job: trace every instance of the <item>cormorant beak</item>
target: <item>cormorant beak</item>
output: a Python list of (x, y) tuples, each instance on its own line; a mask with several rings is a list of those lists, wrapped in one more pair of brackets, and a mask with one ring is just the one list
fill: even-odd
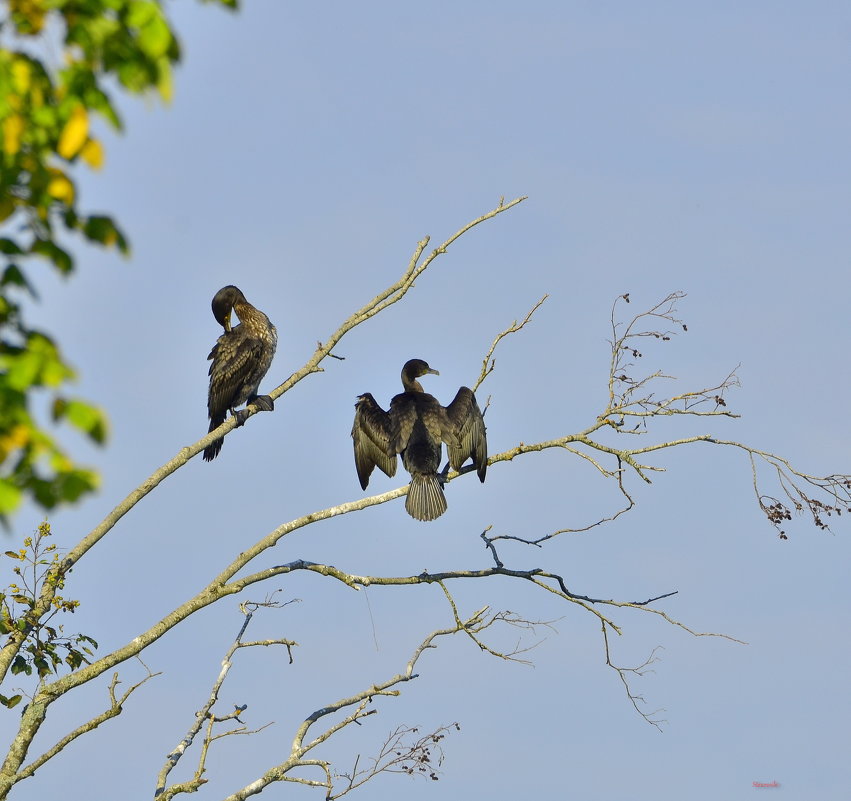
[(229, 333), (231, 330), (231, 313), (232, 312), (228, 311), (224, 318), (223, 325), (226, 333)]
[(426, 374), (429, 374), (440, 375), (439, 371), (431, 368), (430, 368), (426, 370)]

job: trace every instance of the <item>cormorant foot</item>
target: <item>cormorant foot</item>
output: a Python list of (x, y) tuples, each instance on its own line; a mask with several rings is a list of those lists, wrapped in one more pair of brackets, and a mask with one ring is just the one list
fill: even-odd
[(254, 397), (248, 401), (248, 405), (254, 404), (259, 411), (265, 411), (269, 412), (274, 411), (274, 400), (268, 395), (260, 395)]
[(236, 411), (232, 410), (234, 418), (236, 419), (236, 426), (234, 427), (239, 427), (243, 425), (250, 415), (249, 409), (241, 409)]

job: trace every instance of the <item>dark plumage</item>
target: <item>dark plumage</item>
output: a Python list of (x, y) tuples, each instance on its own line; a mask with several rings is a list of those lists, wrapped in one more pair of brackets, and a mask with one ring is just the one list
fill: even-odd
[(440, 374), (421, 359), (412, 359), (404, 365), (401, 376), (404, 391), (392, 398), (389, 411), (385, 412), (369, 392), (358, 397), (352, 433), (356, 466), (361, 486), (365, 490), (375, 465), (391, 478), (396, 472), (397, 454), (401, 454), (404, 467), (411, 475), (411, 484), (404, 507), (412, 517), (425, 521), (436, 519), (446, 511), (447, 506), (442, 487), (443, 479), (439, 476), (442, 442), (446, 443), (452, 468), (459, 472), (466, 459), (471, 458), (476, 468), (480, 481), (484, 483), (487, 467), (487, 447), (484, 421), (472, 390), (462, 386), (449, 406), (443, 407), (432, 395), (425, 393), (417, 378), (427, 374)]
[[(273, 411), (274, 405), (270, 396), (257, 396), (259, 384), (271, 365), (277, 342), (277, 331), (265, 314), (249, 303), (237, 287), (230, 285), (218, 291), (212, 301), (213, 316), (225, 329), (207, 358), (212, 361), (209, 371), (208, 414), (210, 419), (209, 432), (224, 423), (229, 409), (237, 418), (237, 425), (242, 425), (247, 417), (245, 409), (238, 412), (234, 408), (244, 403), (255, 404), (260, 410)], [(217, 457), (224, 440), (219, 438), (204, 450), (203, 459), (209, 461)], [(230, 319), (233, 310), (241, 322), (232, 328)]]

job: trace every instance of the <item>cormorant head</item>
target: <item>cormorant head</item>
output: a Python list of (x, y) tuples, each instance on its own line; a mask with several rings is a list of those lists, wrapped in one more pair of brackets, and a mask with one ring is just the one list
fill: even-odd
[(225, 332), (230, 332), (231, 328), (231, 312), (235, 303), (240, 301), (245, 301), (244, 294), (235, 286), (229, 285), (219, 290), (214, 297), (211, 304), (213, 314), (218, 323), (223, 326)]
[(422, 392), (422, 387), (416, 379), (427, 374), (432, 374), (439, 375), (438, 371), (431, 368), (424, 360), (418, 359), (412, 359), (405, 363), (402, 369), (401, 376), (403, 386), (406, 390)]
[(429, 367), (428, 363), (421, 359), (410, 359), (403, 367), (402, 373), (411, 379), (415, 379), (428, 374), (440, 375), (438, 371)]

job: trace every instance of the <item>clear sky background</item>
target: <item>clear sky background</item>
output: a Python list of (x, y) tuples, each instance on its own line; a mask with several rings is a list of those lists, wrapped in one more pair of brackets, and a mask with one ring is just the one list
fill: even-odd
[[(645, 348), (642, 366), (677, 376), (673, 391), (712, 386), (738, 365), (742, 384), (727, 401), (742, 418), (654, 426), (648, 440), (710, 432), (780, 453), (808, 473), (850, 472), (848, 334), (851, 183), (851, 10), (846, 3), (290, 2), (255, 0), (236, 16), (192, 2), (168, 6), (186, 51), (172, 107), (124, 101), (126, 136), (109, 137), (105, 171), (82, 177), (83, 208), (114, 212), (133, 238), (131, 261), (79, 248), (79, 272), (68, 282), (41, 274), (35, 320), (55, 334), (82, 375), (78, 393), (101, 402), (111, 415), (112, 439), (102, 452), (67, 434), (67, 443), (103, 473), (103, 491), (80, 506), (50, 516), (57, 541), (69, 548), (150, 472), (206, 432), (207, 354), (218, 333), (208, 303), (218, 288), (233, 282), (276, 323), (281, 341), (264, 389), (282, 383), (349, 314), (401, 275), (418, 240), (430, 233), (434, 245), (500, 201), (527, 194), (527, 202), (465, 236), (423, 276), (405, 300), (344, 339), (325, 368), (228, 438), (215, 463), (194, 459), (139, 505), (73, 572), (67, 591), (83, 605), (68, 625), (97, 638), (105, 654), (145, 629), (197, 590), (238, 553), (284, 521), (360, 496), (349, 436), (355, 396), (370, 390), (384, 405), (397, 390), (401, 363), (416, 355), (441, 371), (426, 387), (445, 402), (475, 378), (492, 338), (548, 292), (551, 296), (528, 328), (499, 346), (496, 370), (483, 387), (491, 452), (580, 431), (605, 405), (610, 307), (615, 296), (630, 291), (636, 313), (677, 289), (689, 293), (679, 308), (689, 333)], [(659, 607), (697, 631), (724, 632), (749, 643), (693, 637), (650, 616), (619, 612), (615, 659), (632, 666), (663, 645), (655, 671), (633, 685), (667, 721), (662, 734), (636, 714), (604, 658), (598, 624), (584, 611), (517, 582), (493, 579), (455, 586), (462, 612), (486, 605), (556, 622), (525, 666), (496, 661), (459, 636), (421, 658), (420, 678), (318, 754), (344, 771), (401, 723), (429, 728), (456, 721), (439, 783), (384, 775), (359, 792), (368, 799), (561, 797), (586, 801), (746, 799), (757, 792), (828, 801), (849, 795), (849, 529), (844, 517), (829, 534), (796, 519), (781, 542), (756, 505), (745, 454), (696, 445), (657, 455), (653, 486), (628, 478), (638, 507), (611, 525), (554, 540), (543, 550), (504, 545), (500, 555), (510, 568), (548, 567), (578, 593), (630, 601), (679, 590)], [(276, 724), (252, 737), (215, 743), (203, 797), (223, 798), (287, 756), (296, 724), (313, 710), (397, 673), (425, 634), (452, 622), (439, 587), (353, 591), (316, 575), (297, 575), (267, 586), (302, 603), (259, 616), (251, 636), (296, 639), (295, 664), (269, 650), (241, 655), (222, 694), (223, 705), (248, 703), (247, 725)], [(304, 558), (360, 574), (393, 575), (490, 566), (480, 531), (531, 537), (588, 524), (618, 508), (616, 489), (579, 458), (551, 451), (492, 467), (483, 487), (471, 475), (448, 486), (449, 512), (433, 524), (413, 521), (398, 501), (304, 529), (281, 542), (260, 566)], [(74, 744), (12, 794), (20, 800), (149, 798), (164, 758), (188, 729), (241, 622), (237, 603), (265, 595), (257, 589), (204, 611), (157, 643), (144, 659), (162, 674), (129, 701), (122, 716)], [(106, 698), (106, 680), (55, 706), (37, 751), (101, 708)], [(277, 785), (262, 797), (319, 797), (319, 790)], [(41, 515), (31, 508), (17, 516), (15, 538), (32, 533)], [(368, 491), (382, 492), (405, 482), (401, 471), (393, 481), (376, 472)], [(127, 685), (144, 672), (130, 663), (119, 670)], [(780, 782), (779, 790), (754, 790), (754, 782)]]

